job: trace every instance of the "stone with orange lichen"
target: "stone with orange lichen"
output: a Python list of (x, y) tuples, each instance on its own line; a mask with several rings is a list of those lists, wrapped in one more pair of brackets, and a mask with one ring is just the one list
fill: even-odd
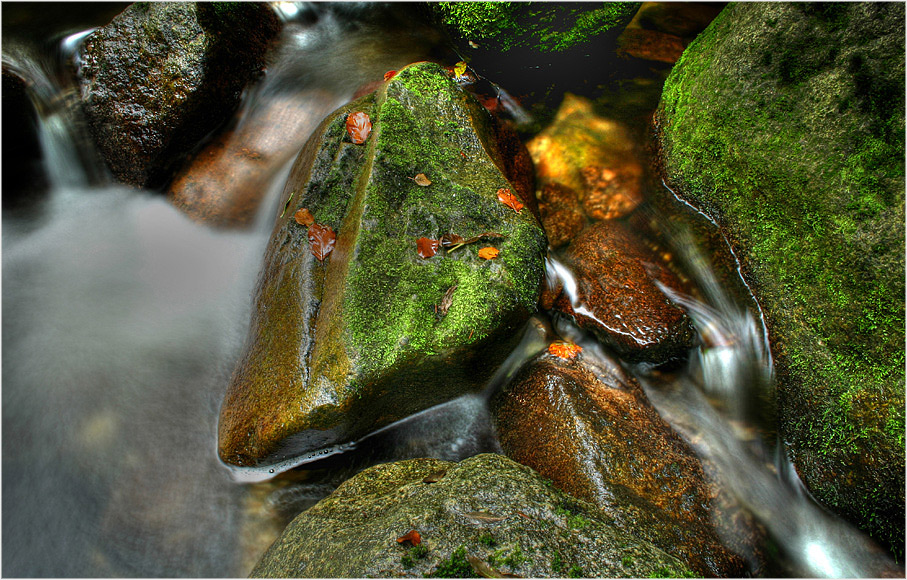
[(594, 220), (605, 220), (623, 217), (633, 211), (642, 201), (642, 167), (637, 163), (630, 163), (612, 167), (588, 166), (582, 169), (582, 174), (586, 188), (586, 194), (583, 201), (583, 207), (587, 216)]
[(553, 121), (548, 127), (526, 144), (536, 168), (536, 178), (540, 186), (551, 181), (575, 190), (581, 199), (587, 194), (581, 170), (589, 166), (607, 167), (624, 165), (637, 160), (636, 145), (629, 130), (621, 123), (595, 115), (591, 100), (567, 93)]
[(537, 193), (542, 224), (545, 230), (552, 248), (557, 248), (570, 242), (587, 225), (578, 197), (572, 189), (557, 183), (545, 183)]
[(703, 576), (738, 577), (746, 573), (746, 562), (723, 546), (711, 520), (711, 490), (697, 456), (651, 406), (638, 383), (623, 371), (616, 361), (583, 357), (569, 361), (545, 354), (526, 366), (509, 385), (492, 399), (491, 408), (502, 448), (507, 456), (538, 471), (561, 490), (596, 504), (612, 518), (615, 525), (651, 542), (675, 556)]
[(685, 290), (684, 285), (657, 253), (650, 248), (619, 222), (611, 220), (598, 222), (583, 231), (564, 252), (563, 261), (576, 278), (576, 297), (563, 292), (555, 303), (555, 309), (573, 318), (579, 326), (595, 335), (599, 341), (611, 348), (627, 361), (634, 362), (644, 361), (659, 364), (685, 357), (696, 341), (696, 334), (691, 320), (679, 306), (669, 299), (656, 283), (681, 291)]

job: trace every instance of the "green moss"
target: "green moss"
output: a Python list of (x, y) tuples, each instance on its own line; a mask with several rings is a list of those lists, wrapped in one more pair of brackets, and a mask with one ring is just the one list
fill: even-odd
[(410, 568), (414, 566), (417, 560), (423, 559), (429, 552), (428, 548), (423, 544), (418, 544), (420, 545), (410, 547), (401, 557), (401, 564), (406, 568)]
[(633, 557), (628, 555), (629, 556), (624, 556), (621, 561), (622, 565), (626, 567), (628, 567), (632, 566), (634, 561)]
[(492, 547), (496, 545), (496, 541), (493, 536), (489, 532), (485, 532), (477, 538), (478, 543), (488, 547)]
[(515, 48), (529, 48), (546, 52), (562, 51), (587, 42), (606, 31), (628, 22), (640, 5), (634, 2), (606, 2), (597, 4), (485, 2), (441, 2), (434, 5), (446, 25), (464, 39), (505, 51)]
[(564, 570), (564, 563), (560, 552), (555, 552), (552, 557), (550, 565), (552, 570), (556, 575), (560, 576)]
[(477, 575), (473, 570), (466, 557), (466, 547), (461, 545), (451, 554), (449, 558), (441, 562), (431, 573), (428, 577), (457, 578), (472, 578)]
[(583, 571), (581, 567), (577, 565), (573, 565), (567, 572), (567, 577), (572, 578), (580, 578), (584, 576)]

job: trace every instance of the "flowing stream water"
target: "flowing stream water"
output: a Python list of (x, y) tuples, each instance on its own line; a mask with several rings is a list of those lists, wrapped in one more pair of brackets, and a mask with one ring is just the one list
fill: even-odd
[[(218, 231), (191, 221), (159, 194), (114, 185), (90, 145), (73, 102), (77, 94), (63, 67), (84, 34), (66, 35), (50, 52), (4, 47), (4, 63), (30, 82), (48, 187), (16, 194), (33, 196), (27, 210), (3, 210), (2, 265), (3, 573), (8, 576), (244, 576), (278, 529), (257, 513), (279, 513), (286, 519), (328, 494), (341, 480), (370, 464), (426, 455), (455, 461), (483, 451), (501, 452), (486, 405), (488, 395), (512, 376), (520, 364), (544, 348), (553, 331), (546, 319), (533, 319), (520, 346), (484, 394), (463, 397), (385, 429), (314, 465), (297, 483), (248, 485), (218, 462), (215, 447), (219, 405), (243, 341), (250, 314), (252, 291), (287, 167), (274, 168), (271, 190), (252, 229)], [(693, 317), (704, 341), (686, 370), (669, 374), (635, 369), (656, 409), (719, 471), (722, 483), (763, 523), (782, 550), (780, 570), (808, 576), (874, 576), (891, 569), (889, 560), (860, 533), (822, 510), (809, 498), (779, 447), (758, 434), (771, 430), (758, 406), (772, 395), (772, 360), (757, 309), (737, 303), (715, 280), (710, 265), (694, 251), (695, 243), (681, 231), (669, 238), (703, 291), (704, 301), (675, 295)], [(397, 33), (404, 22), (374, 24), (368, 3), (329, 9), (319, 5), (280, 4), (287, 25), (283, 46), (259, 87), (247, 96), (238, 117), (245, 119), (274, 100), (317, 90), (323, 99), (311, 114), (322, 115), (349, 99), (364, 82), (412, 60), (428, 57), (439, 41), (429, 33), (402, 44)], [(592, 357), (598, 348), (574, 328), (562, 324), (555, 330), (584, 344)], [(552, 256), (548, 272), (571, 286), (571, 274)]]

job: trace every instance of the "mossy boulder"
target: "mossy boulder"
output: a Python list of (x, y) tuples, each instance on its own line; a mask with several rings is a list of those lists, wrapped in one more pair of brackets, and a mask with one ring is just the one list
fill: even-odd
[[(252, 571), (251, 577), (501, 577), (502, 573), (526, 577), (680, 577), (693, 575), (681, 562), (633, 535), (613, 528), (595, 507), (557, 490), (531, 469), (499, 455), (483, 454), (455, 463), (429, 459), (408, 460), (369, 468), (342, 484), (333, 494), (295, 518)], [(400, 540), (412, 531), (418, 532), (418, 543)]]
[[(266, 465), (357, 439), (376, 429), (467, 392), (480, 391), (519, 340), (522, 327), (536, 308), (544, 274), (546, 238), (533, 213), (524, 207), (519, 213), (498, 200), (498, 189), (515, 189), (500, 167), (509, 167), (494, 139), (493, 120), (472, 96), (460, 88), (446, 69), (431, 63), (418, 63), (403, 69), (379, 90), (334, 112), (316, 130), (292, 169), (280, 206), (286, 208), (277, 220), (265, 257), (248, 341), (223, 404), (219, 434), (221, 459), (236, 466)], [(317, 224), (329, 225), (337, 234), (336, 247), (321, 263), (312, 254), (305, 227), (293, 220), (295, 211), (308, 208)], [(449, 233), (468, 238), (488, 232), (501, 235), (423, 259), (417, 249), (418, 238), (438, 239)], [(345, 126), (350, 112), (364, 112), (371, 118), (372, 131), (364, 144), (353, 144)], [(495, 246), (500, 255), (487, 261), (478, 255), (483, 246)], [(431, 184), (416, 183), (422, 173)]]
[(829, 4), (797, 3), (733, 3), (687, 49), (666, 82), (656, 122), (666, 184), (716, 219), (736, 250), (746, 275), (766, 315), (777, 370), (779, 426), (797, 470), (812, 494), (898, 553), (903, 553), (905, 511), (904, 446), (904, 5), (883, 3)]
[(174, 165), (204, 137), (228, 120), (238, 105), (243, 88), (262, 71), (268, 46), (279, 30), (279, 23), (272, 9), (263, 3), (223, 2), (140, 2), (131, 5), (106, 26), (100, 28), (87, 37), (81, 51), (80, 79), (82, 99), (90, 131), (111, 172), (120, 182), (140, 186), (158, 186), (167, 180)]

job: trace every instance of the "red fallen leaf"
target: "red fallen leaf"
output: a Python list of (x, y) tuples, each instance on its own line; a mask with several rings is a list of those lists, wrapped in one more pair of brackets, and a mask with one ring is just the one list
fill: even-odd
[(306, 208), (300, 208), (294, 215), (295, 221), (301, 225), (306, 226), (311, 226), (314, 222), (314, 218), (310, 211)]
[(308, 235), (308, 239), (310, 243), (310, 249), (313, 255), (321, 262), (332, 252), (336, 239), (336, 233), (328, 226), (314, 223), (309, 226)]
[(365, 142), (369, 135), (372, 127), (369, 116), (365, 113), (360, 111), (349, 114), (346, 121), (346, 128), (354, 144), (361, 144)]
[(421, 536), (418, 531), (412, 530), (404, 535), (400, 537), (395, 540), (399, 543), (403, 543), (408, 541), (414, 546), (418, 546), (421, 542)]
[(499, 249), (492, 247), (485, 247), (480, 249), (478, 253), (479, 257), (488, 260), (495, 259), (499, 254)]
[(563, 359), (570, 360), (574, 358), (582, 351), (582, 347), (573, 343), (561, 342), (554, 342), (548, 346), (548, 352), (553, 355)]
[(417, 250), (420, 257), (424, 259), (430, 258), (436, 254), (440, 244), (439, 240), (430, 239), (425, 237), (417, 239)]
[(384, 75), (384, 81), (387, 81), (394, 77), (397, 73), (397, 71), (395, 70), (389, 70), (391, 71), (387, 71)]
[(503, 203), (518, 213), (520, 213), (522, 208), (524, 207), (518, 196), (514, 195), (509, 188), (502, 188), (497, 191), (498, 200)]

